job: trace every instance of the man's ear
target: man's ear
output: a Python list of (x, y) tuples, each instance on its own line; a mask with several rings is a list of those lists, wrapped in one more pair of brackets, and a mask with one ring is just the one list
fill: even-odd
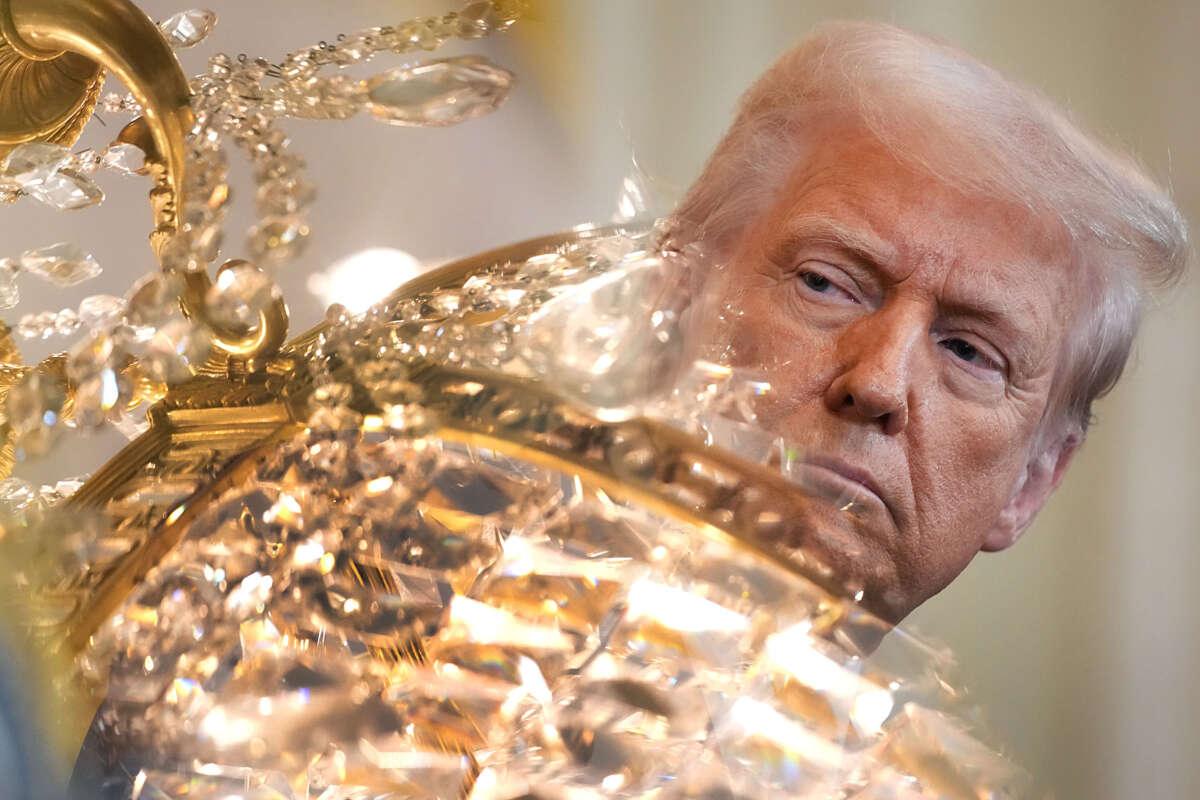
[(1067, 467), (1082, 440), (1082, 436), (1076, 432), (1052, 440), (1028, 464), (1024, 474), (1018, 482), (1008, 503), (1001, 512), (995, 524), (986, 536), (981, 549), (988, 552), (1000, 551), (1014, 544), (1025, 531), (1063, 478)]

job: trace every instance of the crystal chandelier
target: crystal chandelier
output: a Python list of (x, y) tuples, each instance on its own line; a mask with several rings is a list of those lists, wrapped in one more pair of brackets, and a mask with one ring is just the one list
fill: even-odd
[[(805, 545), (807, 491), (789, 479), (790, 448), (756, 423), (755, 402), (770, 386), (723, 363), (704, 320), (717, 319), (688, 280), (705, 253), (667, 249), (655, 226), (582, 229), (483, 254), (422, 275), (360, 315), (334, 305), (321, 325), (288, 341), (286, 307), (271, 274), (299, 255), (311, 233), (304, 215), (315, 193), (277, 124), (282, 118), (344, 119), (363, 112), (392, 124), (449, 125), (484, 114), (504, 101), (513, 75), (479, 57), (427, 60), (359, 81), (333, 71), (383, 54), (433, 50), (449, 37), (472, 39), (509, 28), (523, 10), (512, 0), (473, 1), (459, 12), (370, 29), (270, 60), (212, 56), (207, 72), (187, 82), (169, 48), (197, 46), (216, 22), (212, 12), (186, 11), (156, 26), (124, 0), (8, 0), (0, 3), (1, 56), (49, 88), (34, 116), (0, 80), (7, 149), (0, 180), (7, 199), (77, 209), (103, 200), (95, 173), (149, 174), (160, 272), (141, 279), (124, 299), (95, 295), (74, 309), (22, 318), (18, 336), (83, 335), (67, 353), (26, 368), (5, 340), (6, 473), (16, 456), (44, 452), (65, 427), (121, 424), (138, 436), (87, 481), (37, 489), (13, 478), (3, 482), (4, 602), (49, 663), (66, 664), (52, 679), (54, 691), (86, 710), (88, 733), (73, 782), (115, 798), (440, 798), (727, 797), (902, 798), (1020, 796), (1028, 777), (978, 740), (946, 654), (884, 624)], [(81, 247), (62, 244), (32, 249), (2, 265), (0, 302), (15, 305), (22, 271), (67, 286), (101, 269)], [(227, 149), (243, 150), (254, 170), (259, 218), (244, 240), (244, 255), (208, 271), (226, 247)], [(104, 152), (68, 150), (96, 106), (139, 115)], [(104, 68), (124, 81), (130, 95), (101, 95)]]

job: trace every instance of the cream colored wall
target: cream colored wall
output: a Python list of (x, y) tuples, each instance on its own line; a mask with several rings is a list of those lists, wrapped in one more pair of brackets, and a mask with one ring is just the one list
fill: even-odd
[[(690, 181), (724, 128), (737, 95), (770, 60), (820, 20), (840, 16), (880, 18), (943, 36), (1067, 104), (1079, 118), (1138, 151), (1151, 171), (1168, 179), (1187, 215), (1200, 226), (1200, 117), (1195, 86), (1200, 75), (1200, 6), (1192, 0), (1136, 2), (913, 2), (716, 0), (548, 0), (538, 21), (506, 39), (452, 52), (487, 51), (522, 77), (510, 103), (494, 116), (445, 131), (394, 129), (368, 121), (293, 124), (288, 128), (321, 190), (310, 253), (284, 277), (297, 330), (318, 317), (321, 304), (305, 291), (305, 276), (366, 245), (401, 247), (430, 262), (611, 215), (633, 149), (666, 206)], [(1200, 782), (1195, 753), (1200, 737), (1200, 590), (1194, 577), (1200, 565), (1200, 282), (1193, 277), (1147, 325), (1128, 379), (1099, 409), (1100, 423), (1055, 500), (1025, 540), (1008, 553), (981, 557), (956, 584), (913, 616), (913, 624), (952, 646), (1002, 738), (1058, 798), (1187, 797)], [(79, 291), (30, 291), (16, 314), (73, 304), (92, 291), (118, 292), (152, 264), (143, 240), (148, 221), (144, 184), (106, 181), (111, 201), (102, 209), (63, 216), (24, 205), (0, 211), (2, 255), (70, 236), (92, 249), (109, 268), (109, 275)], [(289, 47), (451, 6), (444, 2), (289, 0), (211, 0), (223, 20), (210, 46), (279, 58)], [(23, 465), (20, 472), (40, 481), (95, 467), (115, 447), (110, 436), (62, 449), (49, 462)], [(145, 0), (144, 7), (160, 19), (182, 6), (166, 0)], [(112, 119), (107, 130), (94, 125), (88, 136), (101, 143), (120, 126)], [(245, 220), (251, 190), (242, 182), (237, 217)], [(190, 51), (183, 56), (190, 72), (202, 66), (202, 55)]]

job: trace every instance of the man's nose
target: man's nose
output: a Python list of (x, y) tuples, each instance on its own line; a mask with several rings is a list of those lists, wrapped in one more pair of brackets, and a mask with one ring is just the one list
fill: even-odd
[(914, 315), (896, 309), (890, 313), (879, 310), (857, 321), (844, 332), (837, 345), (839, 369), (827, 390), (825, 398), (828, 407), (834, 413), (881, 426), (885, 434), (894, 435), (903, 431), (908, 424), (911, 389), (913, 385), (913, 372), (920, 342), (925, 338), (925, 324)]

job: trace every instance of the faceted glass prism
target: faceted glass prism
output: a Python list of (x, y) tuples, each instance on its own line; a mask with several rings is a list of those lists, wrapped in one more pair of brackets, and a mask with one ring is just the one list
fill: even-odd
[(104, 200), (104, 193), (94, 181), (84, 175), (72, 170), (60, 169), (28, 189), (29, 194), (38, 200), (59, 210), (75, 210), (98, 204)]
[(60, 145), (43, 142), (29, 142), (17, 146), (8, 155), (0, 166), (0, 170), (6, 178), (18, 185), (21, 190), (28, 192), (40, 186), (72, 157), (72, 153), (69, 149)]
[(124, 314), (125, 302), (120, 298), (109, 295), (92, 295), (81, 301), (78, 311), (82, 325), (91, 330), (98, 330), (110, 328), (121, 320)]
[(514, 75), (481, 57), (461, 57), (434, 61), (415, 66), (395, 69), (370, 79), (366, 84), (369, 111), (379, 119), (396, 125), (444, 126), (457, 124), (493, 111), (505, 101), (513, 85)]
[(204, 9), (190, 9), (175, 14), (159, 24), (159, 28), (172, 46), (179, 49), (189, 48), (203, 41), (213, 30), (217, 21), (217, 16), (215, 12)]
[(137, 281), (130, 290), (125, 304), (125, 312), (128, 323), (146, 336), (151, 335), (155, 329), (179, 313), (179, 300), (182, 290), (182, 284), (177, 276), (156, 272), (145, 276)]
[(157, 325), (139, 357), (139, 363), (149, 376), (156, 380), (172, 385), (191, 378), (208, 357), (212, 349), (212, 338), (207, 328), (179, 316)]
[(45, 247), (27, 251), (21, 255), (19, 264), (23, 269), (36, 275), (59, 287), (70, 287), (100, 275), (102, 270), (92, 255), (83, 250), (78, 244), (64, 242)]

